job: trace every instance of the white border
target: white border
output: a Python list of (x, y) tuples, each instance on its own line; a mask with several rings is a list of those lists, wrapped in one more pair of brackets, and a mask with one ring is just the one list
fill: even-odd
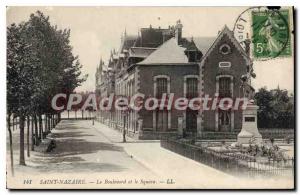
[[(6, 6), (50, 6), (100, 6), (243, 6), (264, 5), (268, 5), (295, 6), (299, 13), (300, 1), (294, 0), (254, 0), (250, 1), (234, 0), (226, 0), (228, 1), (221, 0), (207, 1), (184, 0), (186, 1), (178, 0), (124, 0), (120, 1), (116, 0), (50, 0), (41, 2), (37, 0), (2, 0), (0, 3), (1, 12), (0, 19), (1, 38), (0, 51), (0, 60), (1, 64), (0, 69), (1, 74), (0, 79), (0, 88), (1, 92), (0, 107), (0, 119), (2, 144), (0, 148), (2, 156), (0, 171), (1, 194), (7, 194), (11, 192), (6, 189), (6, 149), (6, 112), (5, 114), (6, 106), (6, 57)], [(296, 27), (295, 31), (299, 34), (299, 19), (296, 19)], [(270, 194), (274, 192), (260, 192), (254, 191), (253, 194)], [(51, 191), (50, 193), (60, 194), (62, 191)], [(150, 193), (161, 194), (164, 192), (153, 191)], [(124, 193), (124, 191), (123, 191), (109, 193), (109, 194)], [(300, 52), (298, 48), (296, 56), (300, 56)], [(217, 192), (204, 192), (203, 193), (216, 194)], [(24, 191), (21, 193), (33, 193), (30, 191)], [(299, 37), (295, 46), (299, 45)], [(299, 85), (295, 85), (299, 93)], [(297, 73), (299, 75), (300, 70), (298, 66)], [(108, 192), (101, 191), (100, 193), (106, 194)], [(297, 157), (299, 157), (299, 150), (297, 150)], [(300, 117), (297, 113), (297, 122)], [(69, 194), (74, 193), (73, 191), (68, 191)], [(299, 132), (298, 134), (297, 141), (299, 140)], [(87, 191), (81, 191), (81, 193), (85, 193)], [(180, 193), (189, 193), (180, 191)], [(296, 170), (300, 170), (298, 166)], [(299, 183), (295, 185), (299, 187)], [(287, 193), (282, 191), (279, 193)], [(297, 97), (296, 103), (299, 99)], [(295, 180), (299, 181), (299, 179)]]

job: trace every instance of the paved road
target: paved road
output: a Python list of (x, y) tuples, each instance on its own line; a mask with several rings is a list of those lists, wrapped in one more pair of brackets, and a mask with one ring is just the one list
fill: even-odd
[(151, 171), (127, 154), (122, 147), (112, 142), (99, 131), (94, 128), (91, 124), (91, 121), (79, 121), (63, 120), (58, 125), (55, 130), (52, 131), (51, 137), (55, 138), (57, 147), (52, 152), (44, 154), (36, 154), (27, 164), (33, 163), (34, 167), (40, 171), (38, 172), (61, 173), (82, 173), (86, 174), (91, 173), (99, 173), (103, 172), (108, 173), (115, 173), (118, 175), (137, 175), (135, 174), (144, 175), (154, 175)]

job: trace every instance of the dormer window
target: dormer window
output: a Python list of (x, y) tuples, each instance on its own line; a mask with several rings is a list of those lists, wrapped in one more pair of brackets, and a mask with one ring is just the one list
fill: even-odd
[(191, 42), (186, 42), (182, 45), (184, 45), (185, 48), (186, 46), (185, 55), (187, 56), (188, 60), (188, 62), (196, 62), (200, 61), (200, 60), (202, 56), (202, 54), (197, 47), (192, 38)]
[(188, 61), (191, 62), (196, 62), (196, 58), (197, 54), (196, 51), (189, 51), (188, 54)]
[(188, 58), (188, 62), (196, 62), (200, 61), (201, 57), (202, 57), (201, 52), (194, 50), (192, 51), (185, 51), (185, 53)]

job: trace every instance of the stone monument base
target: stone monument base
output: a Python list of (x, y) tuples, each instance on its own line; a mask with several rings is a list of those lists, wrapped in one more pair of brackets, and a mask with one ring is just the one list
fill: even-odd
[(251, 103), (250, 104), (249, 103), (244, 111), (243, 109), (243, 118), (242, 129), (240, 133), (238, 134), (237, 138), (237, 142), (240, 144), (258, 144), (258, 145), (262, 144), (262, 137), (258, 130), (257, 125), (257, 111), (259, 107), (258, 106)]
[(256, 144), (260, 145), (262, 142), (262, 137), (259, 133), (259, 135), (253, 135), (253, 134), (248, 132), (244, 130), (244, 131), (242, 130), (238, 135), (237, 142), (240, 144), (248, 144), (253, 143), (251, 144)]

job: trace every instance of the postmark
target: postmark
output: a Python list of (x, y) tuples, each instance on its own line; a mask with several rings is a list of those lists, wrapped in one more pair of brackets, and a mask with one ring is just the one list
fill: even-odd
[(257, 60), (262, 61), (269, 60), (280, 57), (288, 57), (292, 56), (291, 31), (290, 26), (291, 18), (291, 12), (289, 9), (278, 7), (267, 7), (260, 6), (256, 7), (252, 7), (248, 8), (241, 13), (236, 20), (234, 26), (233, 31), (236, 38), (245, 50), (245, 44), (247, 41), (251, 43), (250, 50), (250, 56), (253, 60)]

